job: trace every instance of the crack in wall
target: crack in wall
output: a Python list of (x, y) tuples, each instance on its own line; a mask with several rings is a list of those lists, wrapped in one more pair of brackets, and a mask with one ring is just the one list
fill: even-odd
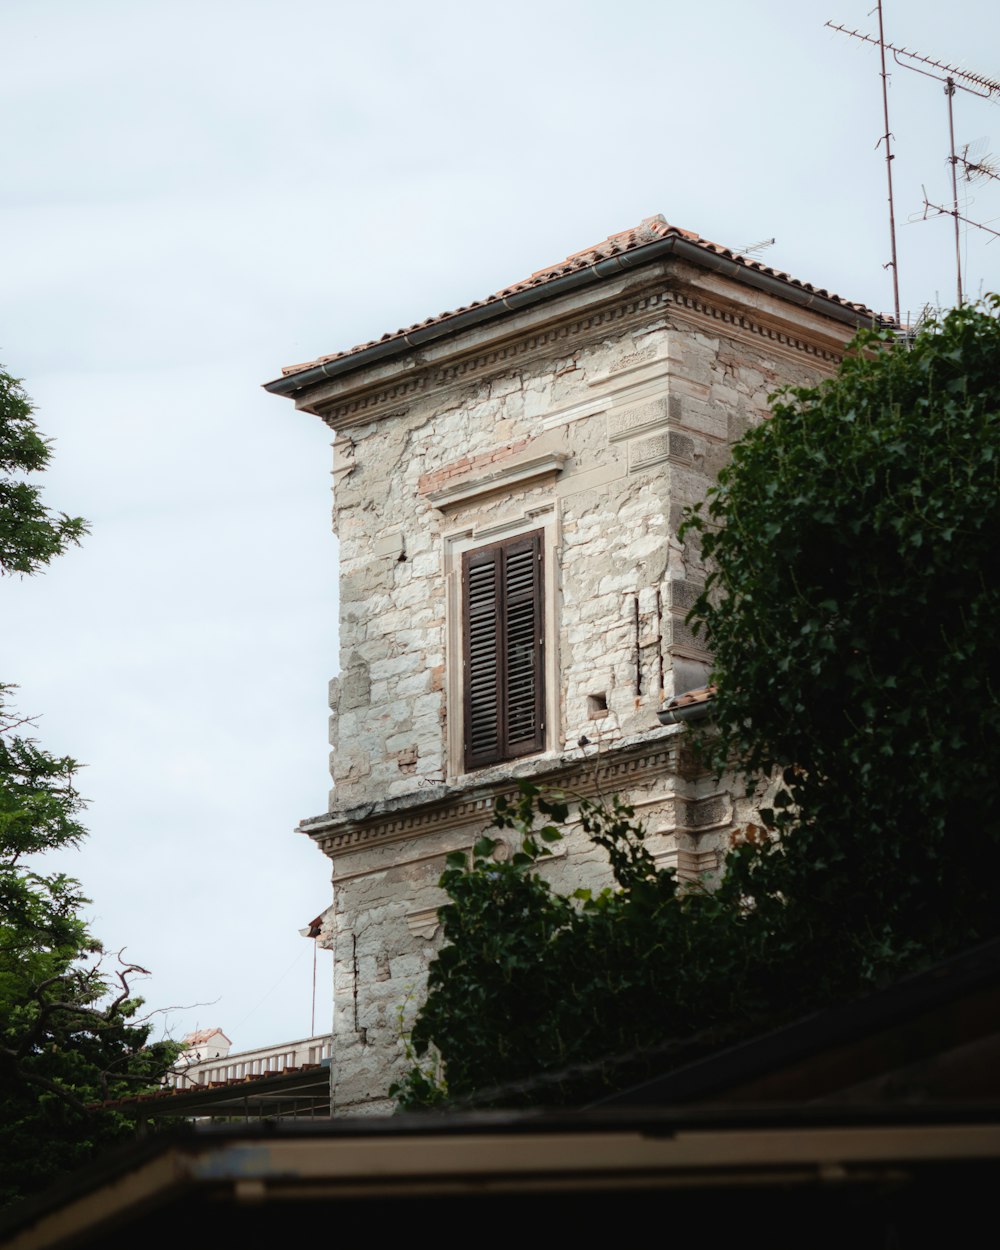
[(352, 966), (353, 1024), (355, 1033), (360, 1032), (359, 1019), (359, 995), (358, 991), (359, 981), (359, 968), (357, 948), (357, 934), (352, 932)]
[(639, 597), (637, 594), (634, 598), (634, 640), (635, 674), (634, 692), (637, 699), (642, 696), (642, 687), (640, 625), (640, 614)]
[(658, 664), (659, 692), (659, 700), (663, 700), (665, 696), (665, 668), (663, 638), (663, 599), (659, 584), (656, 589), (656, 607)]

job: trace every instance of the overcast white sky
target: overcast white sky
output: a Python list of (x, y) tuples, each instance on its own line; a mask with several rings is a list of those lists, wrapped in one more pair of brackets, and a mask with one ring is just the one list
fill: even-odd
[[(91, 893), (94, 931), (155, 972), (144, 988), (151, 1007), (201, 1003), (168, 1015), (173, 1035), (218, 1023), (240, 1049), (308, 1034), (312, 946), (296, 932), (330, 902), (328, 863), (293, 825), (326, 809), (326, 680), (337, 671), (336, 543), (329, 532), (329, 431), (259, 387), (284, 365), (331, 352), (489, 293), (653, 213), (736, 249), (775, 236), (767, 263), (878, 309), (891, 309), (877, 52), (823, 28), (827, 17), (874, 32), (869, 0), (659, 0), (351, 4), (310, 0), (1, 0), (0, 22), (0, 362), (24, 380), (57, 451), (45, 488), (51, 506), (90, 519), (93, 535), (39, 578), (0, 583), (0, 679), (20, 683), (20, 710), (38, 714), (41, 743), (83, 761), (91, 840), (67, 865)], [(908, 224), (923, 200), (948, 197), (947, 118), (940, 84), (895, 69), (891, 94), (903, 311), (955, 299), (951, 219)], [(1000, 12), (994, 0), (885, 0), (886, 38), (991, 77), (1000, 77)], [(961, 93), (956, 100), (957, 139), (1000, 152), (1000, 109)], [(1000, 289), (1000, 242), (971, 229), (965, 242), (969, 289)], [(967, 215), (1000, 228), (1000, 182), (967, 194)], [(319, 1029), (330, 1022), (329, 954), (320, 953)]]

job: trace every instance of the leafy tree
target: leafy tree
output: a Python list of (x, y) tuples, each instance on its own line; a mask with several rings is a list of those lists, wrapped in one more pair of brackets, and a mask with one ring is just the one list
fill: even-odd
[[(718, 691), (714, 724), (700, 735), (700, 750), (720, 774), (740, 760), (749, 793), (759, 796), (761, 825), (744, 830), (715, 888), (678, 888), (670, 874), (655, 870), (627, 807), (582, 805), (584, 829), (610, 856), (616, 887), (597, 895), (556, 896), (536, 868), (566, 811), (564, 804), (525, 788), (514, 806), (499, 804), (495, 824), (519, 831), (522, 851), (506, 864), (492, 861), (493, 839), (478, 842), (471, 865), (452, 857), (441, 881), (451, 900), (441, 912), (446, 944), (430, 969), (428, 994), (410, 1038), (417, 1057), (438, 1051), (452, 1100), (507, 1085), (489, 1101), (571, 1101), (682, 1059), (695, 1038), (700, 1051), (815, 1007), (865, 992), (903, 971), (1000, 932), (997, 879), (1000, 866), (1000, 633), (1000, 582), (992, 571), (1000, 534), (1000, 320), (990, 309), (957, 309), (908, 345), (873, 331), (858, 336), (835, 380), (778, 395), (771, 418), (744, 437), (705, 504), (689, 513), (683, 532), (699, 537), (711, 574), (690, 618), (709, 637)], [(446, 1089), (418, 1064), (395, 1091), (405, 1107), (441, 1100)], [(535, 807), (550, 824), (534, 835)]]
[(887, 334), (863, 333), (832, 382), (780, 395), (771, 418), (742, 440), (704, 508), (691, 521), (713, 570), (693, 613), (715, 653), (718, 730), (710, 753), (720, 771), (727, 759), (740, 759), (752, 784), (780, 775), (782, 784), (764, 817), (775, 836), (743, 855), (741, 881), (778, 924), (799, 918), (797, 959), (832, 985), (841, 977), (885, 978), (896, 966), (996, 933), (1000, 858), (999, 582), (995, 562), (1000, 541), (1000, 324), (996, 297), (988, 308), (956, 309), (905, 348)]
[[(746, 956), (735, 932), (743, 914), (730, 892), (696, 888), (680, 891), (672, 871), (657, 869), (631, 808), (615, 797), (606, 804), (582, 800), (577, 806), (584, 833), (608, 854), (616, 886), (596, 892), (578, 888), (570, 898), (554, 892), (537, 868), (559, 838), (569, 810), (566, 800), (521, 781), (516, 799), (496, 801), (494, 827), (515, 832), (519, 849), (508, 859), (493, 858), (501, 839), (486, 835), (474, 845), (471, 865), (463, 852), (450, 855), (440, 883), (451, 899), (440, 911), (446, 944), (430, 967), (427, 997), (407, 1042), (414, 1066), (391, 1092), (408, 1109), (479, 1095), (493, 1086), (503, 1086), (500, 1102), (567, 1102), (649, 1073), (665, 1052), (687, 1054), (696, 1030), (699, 1044), (728, 1035), (730, 1019), (746, 1015), (748, 983), (740, 974)], [(420, 1058), (430, 1055), (440, 1059), (445, 1080)]]
[(53, 515), (41, 502), (39, 485), (25, 481), (21, 475), (42, 471), (51, 458), (51, 444), (40, 435), (33, 418), (34, 407), (18, 380), (0, 368), (0, 574), (31, 574), (39, 571), (72, 543), (77, 543), (87, 530), (83, 518), (70, 518), (65, 514)]
[[(155, 1085), (177, 1053), (174, 1044), (146, 1045), (150, 1027), (136, 1016), (141, 1003), (129, 986), (143, 970), (118, 958), (113, 968), (79, 914), (87, 902), (77, 881), (62, 874), (41, 872), (37, 858), (46, 851), (77, 845), (86, 834), (79, 818), (84, 804), (75, 786), (76, 761), (47, 754), (30, 736), (30, 721), (17, 716), (10, 703), (10, 687), (0, 685), (0, 1204), (45, 1186), (61, 1171), (89, 1157), (99, 1147), (133, 1130), (125, 1116), (97, 1105)], [(82, 519), (52, 515), (41, 501), (38, 487), (13, 477), (45, 467), (51, 451), (34, 426), (31, 406), (16, 380), (0, 371), (0, 569), (6, 573), (36, 573), (86, 530)]]

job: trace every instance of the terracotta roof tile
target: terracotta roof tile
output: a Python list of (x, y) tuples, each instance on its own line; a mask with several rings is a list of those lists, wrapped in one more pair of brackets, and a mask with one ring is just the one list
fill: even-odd
[(215, 1036), (222, 1036), (226, 1041), (230, 1041), (220, 1028), (210, 1028), (191, 1033), (183, 1039), (183, 1044), (190, 1046), (197, 1046), (205, 1043)]
[(209, 1082), (205, 1084), (192, 1084), (175, 1087), (165, 1087), (158, 1090), (92, 1104), (90, 1106), (107, 1108), (127, 1106), (138, 1102), (159, 1101), (167, 1101), (201, 1091), (212, 1090), (221, 1090), (243, 1086), (251, 1086), (277, 1076), (286, 1076), (313, 1071), (319, 1071), (324, 1065), (316, 1063), (307, 1063), (296, 1066), (290, 1066), (255, 1074)]
[(709, 685), (682, 693), (674, 698), (667, 704), (665, 710), (669, 711), (710, 701), (716, 693), (717, 687), (714, 683)]
[(314, 367), (360, 353), (381, 343), (404, 337), (409, 333), (446, 321), (450, 318), (494, 302), (500, 303), (504, 298), (578, 271), (598, 262), (672, 236), (682, 238), (710, 252), (759, 272), (789, 283), (806, 292), (820, 296), (869, 318), (874, 315), (865, 306), (845, 300), (829, 291), (795, 279), (786, 273), (769, 267), (759, 261), (703, 238), (696, 233), (670, 224), (661, 214), (645, 219), (637, 226), (610, 236), (602, 242), (583, 249), (485, 298), (437, 315), (343, 351), (319, 357), (314, 360), (284, 367), (281, 374), (286, 377)]

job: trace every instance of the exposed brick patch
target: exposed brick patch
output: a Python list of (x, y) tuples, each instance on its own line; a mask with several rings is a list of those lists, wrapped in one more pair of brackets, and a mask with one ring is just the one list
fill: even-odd
[(495, 450), (472, 457), (464, 456), (440, 468), (421, 475), (418, 485), (419, 492), (424, 495), (466, 475), (471, 476), (495, 463), (502, 462), (526, 447), (535, 440), (531, 438), (522, 438)]
[(397, 765), (401, 772), (407, 774), (415, 774), (418, 757), (418, 751), (416, 747), (408, 747), (401, 751), (390, 753), (391, 757), (396, 759)]

